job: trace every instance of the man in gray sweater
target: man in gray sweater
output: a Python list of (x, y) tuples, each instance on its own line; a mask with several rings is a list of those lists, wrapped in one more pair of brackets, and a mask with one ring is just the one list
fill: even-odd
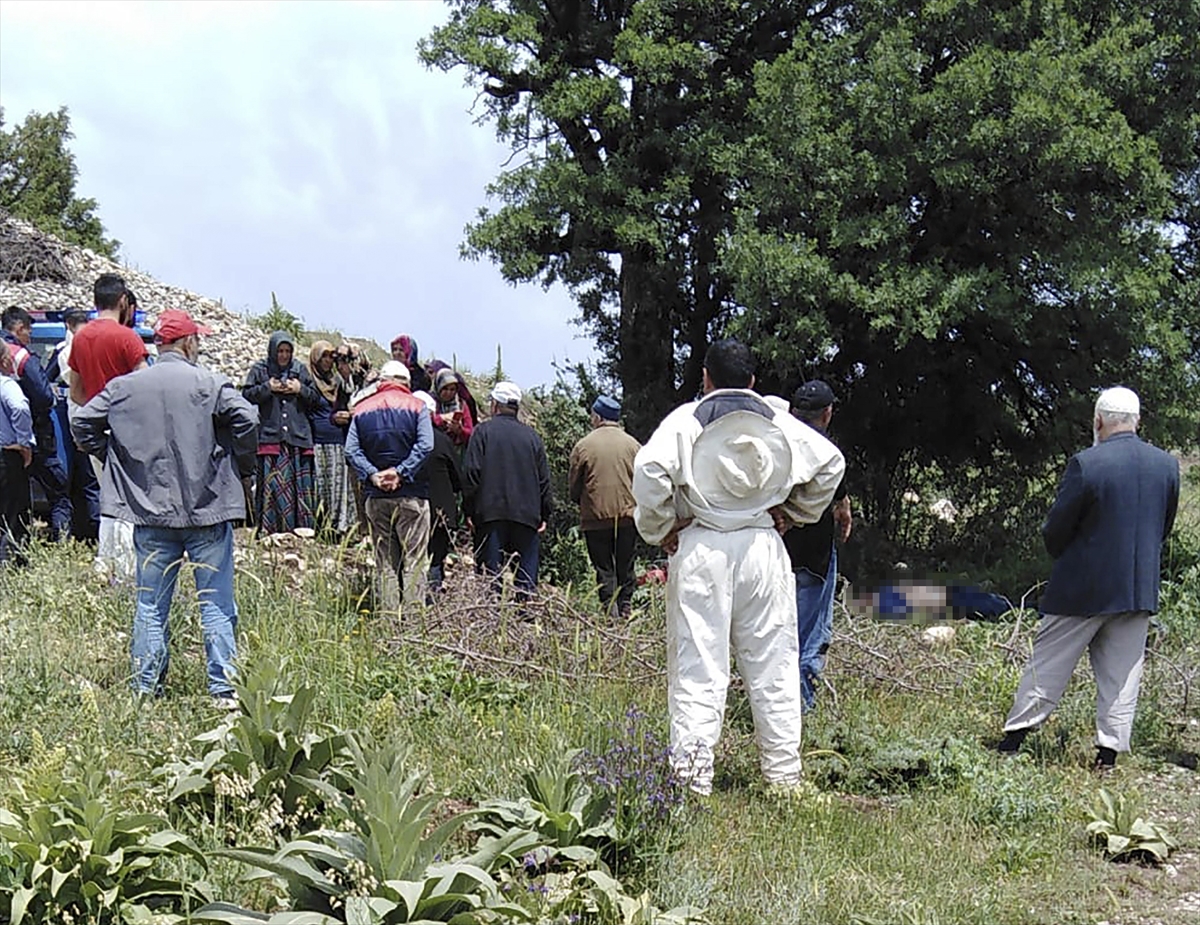
[(161, 357), (154, 366), (114, 379), (75, 416), (71, 430), (79, 447), (105, 460), (102, 493), (102, 514), (133, 523), (137, 568), (137, 597), (132, 637), (133, 685), (139, 695), (162, 695), (168, 664), (168, 614), (184, 552), (194, 567), (208, 667), (208, 689), (218, 707), (236, 707), (232, 684), (236, 655), (232, 521), (244, 517), (244, 496), (239, 476), (253, 470), (257, 441), (258, 413), (230, 381), (197, 365), (200, 334), (211, 333), (183, 311), (171, 310), (162, 313), (155, 329)]

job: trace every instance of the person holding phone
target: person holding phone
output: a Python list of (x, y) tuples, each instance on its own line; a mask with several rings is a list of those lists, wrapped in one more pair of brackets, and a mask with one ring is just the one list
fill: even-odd
[(270, 337), (267, 357), (252, 367), (242, 391), (245, 398), (258, 407), (259, 421), (257, 480), (255, 500), (257, 530), (262, 534), (289, 532), (297, 528), (313, 528), (316, 508), (314, 452), (309, 412), (319, 404), (319, 395), (306, 368), (294, 358), (294, 340), (288, 332), (276, 331)]
[(435, 377), (437, 408), (433, 418), (434, 426), (443, 429), (450, 437), (455, 446), (461, 450), (469, 441), (474, 428), (474, 423), (470, 408), (460, 395), (460, 386), (457, 375), (454, 370), (447, 367), (439, 370)]

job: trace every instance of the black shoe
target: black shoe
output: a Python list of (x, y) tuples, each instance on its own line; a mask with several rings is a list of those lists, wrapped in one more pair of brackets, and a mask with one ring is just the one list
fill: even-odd
[(1116, 751), (1110, 748), (1098, 746), (1096, 750), (1096, 755), (1093, 767), (1096, 771), (1105, 772), (1115, 769), (1116, 755)]
[(1012, 730), (1005, 733), (1003, 738), (995, 745), (995, 750), (1001, 754), (1007, 756), (1016, 755), (1029, 732), (1029, 728), (1021, 728), (1023, 729)]

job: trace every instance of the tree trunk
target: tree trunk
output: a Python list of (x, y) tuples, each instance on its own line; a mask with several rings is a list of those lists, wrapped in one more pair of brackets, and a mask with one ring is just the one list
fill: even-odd
[(635, 438), (644, 441), (675, 404), (675, 363), (670, 309), (673, 299), (660, 290), (651, 258), (645, 253), (628, 251), (623, 254), (620, 275), (621, 298), (618, 371), (623, 389), (623, 412), (626, 428)]

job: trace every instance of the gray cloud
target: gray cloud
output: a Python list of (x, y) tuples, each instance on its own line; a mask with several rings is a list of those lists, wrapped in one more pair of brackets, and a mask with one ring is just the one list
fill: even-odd
[(263, 311), (272, 291), (312, 328), (332, 327), (386, 341), (402, 330), (417, 336), (423, 355), (456, 356), (477, 371), (491, 367), (501, 343), (507, 370), (525, 385), (552, 379), (551, 359), (590, 359), (593, 348), (570, 321), (576, 311), (565, 291), (505, 285), (494, 266), (458, 260), (463, 227), (473, 216), (507, 153), (468, 112), (475, 98), (458, 73), (427, 72), (415, 58), (415, 42), (447, 17), (441, 3), (4, 3), (0, 8), (0, 99), (9, 122), (66, 104), (71, 110), (82, 194), (96, 197), (108, 231), (123, 241), (122, 258), (168, 282), (221, 298), (236, 309)]

